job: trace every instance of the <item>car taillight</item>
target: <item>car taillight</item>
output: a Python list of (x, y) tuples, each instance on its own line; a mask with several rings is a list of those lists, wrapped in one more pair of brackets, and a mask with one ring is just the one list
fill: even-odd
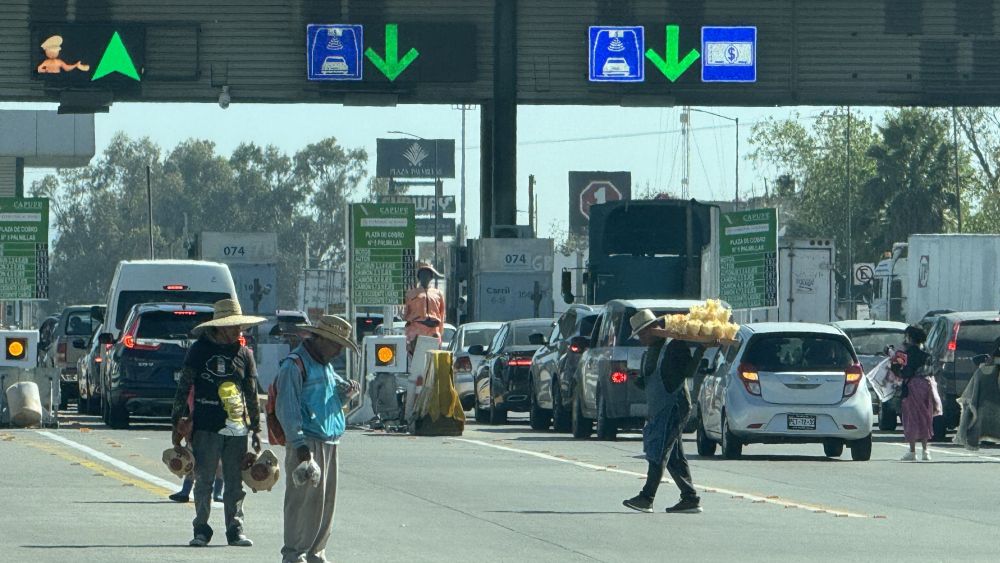
[(57, 347), (57, 360), (63, 363), (67, 361), (67, 342), (60, 342)]
[(455, 361), (454, 368), (455, 371), (468, 372), (472, 372), (472, 363), (470, 357), (460, 357)]
[(102, 363), (103, 360), (102, 359), (100, 356), (97, 356), (94, 360), (95, 363)]
[(960, 331), (961, 322), (956, 322), (953, 328), (952, 336), (947, 345), (942, 361), (946, 363), (951, 363), (955, 361), (955, 353), (957, 349), (957, 344), (959, 329)]
[(125, 347), (132, 350), (147, 351), (154, 351), (160, 349), (160, 344), (156, 342), (151, 342), (146, 340), (136, 339), (133, 335), (129, 334), (123, 337), (122, 342)]
[(581, 353), (582, 349), (580, 346), (573, 344), (569, 346), (569, 351), (573, 353)]
[(527, 367), (531, 365), (531, 358), (512, 358), (507, 361), (508, 366), (513, 367)]
[(194, 316), (198, 313), (196, 311), (184, 310), (178, 310), (173, 312), (174, 315), (181, 316)]
[(610, 375), (610, 379), (611, 383), (616, 384), (625, 384), (628, 380), (628, 376), (627, 372), (623, 371), (613, 371)]
[(862, 366), (859, 364), (854, 364), (845, 370), (845, 382), (843, 394), (843, 398), (847, 398), (853, 396), (857, 391), (864, 374)]
[(163, 286), (163, 289), (169, 291), (183, 291), (188, 289), (188, 286), (180, 284), (170, 284)]
[(746, 363), (741, 363), (738, 368), (738, 374), (748, 393), (757, 396), (761, 396), (761, 388), (759, 380), (759, 376), (755, 367)]

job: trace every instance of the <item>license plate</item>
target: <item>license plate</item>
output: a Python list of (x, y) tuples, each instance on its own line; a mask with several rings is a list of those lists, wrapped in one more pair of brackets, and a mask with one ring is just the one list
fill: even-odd
[(787, 425), (789, 430), (816, 430), (816, 415), (791, 414), (787, 416)]
[(175, 370), (174, 375), (175, 382), (179, 382), (182, 376), (183, 372), (181, 371), (176, 371)]

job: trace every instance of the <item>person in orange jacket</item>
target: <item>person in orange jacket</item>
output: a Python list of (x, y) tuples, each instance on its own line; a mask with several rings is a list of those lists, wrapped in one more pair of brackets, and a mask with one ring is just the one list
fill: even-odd
[(408, 351), (412, 354), (416, 340), (418, 336), (428, 336), (436, 338), (440, 342), (442, 337), (446, 311), (444, 295), (439, 289), (430, 287), (430, 283), (435, 277), (439, 278), (443, 277), (430, 262), (422, 261), (417, 263), (417, 274), (418, 286), (408, 291), (405, 298), (403, 317), (406, 322), (405, 331)]

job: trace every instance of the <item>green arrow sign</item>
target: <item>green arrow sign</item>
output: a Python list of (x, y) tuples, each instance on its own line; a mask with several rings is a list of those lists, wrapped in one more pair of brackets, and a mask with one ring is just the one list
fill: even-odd
[(132, 59), (117, 30), (110, 40), (95, 71), (91, 80), (95, 81), (112, 73), (117, 72), (131, 78), (136, 81), (140, 81), (140, 77)]
[(678, 78), (700, 58), (700, 53), (694, 48), (681, 60), (679, 50), (679, 25), (666, 25), (665, 57), (662, 57), (651, 48), (646, 51), (645, 55), (671, 82), (675, 82)]
[(370, 46), (365, 52), (366, 56), (376, 68), (386, 76), (390, 81), (394, 81), (407, 67), (417, 59), (419, 52), (414, 48), (410, 48), (401, 60), (398, 56), (398, 24), (386, 24), (385, 29), (385, 58), (380, 57)]

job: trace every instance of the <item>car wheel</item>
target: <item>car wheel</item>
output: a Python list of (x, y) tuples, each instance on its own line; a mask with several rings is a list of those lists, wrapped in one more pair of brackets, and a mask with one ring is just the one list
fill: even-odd
[(489, 409), (480, 409), (477, 405), (475, 408), (475, 422), (485, 424), (489, 422)]
[(507, 410), (500, 408), (496, 405), (491, 388), (490, 393), (489, 424), (494, 425), (501, 425), (507, 423)]
[(572, 422), (572, 412), (565, 407), (561, 395), (561, 388), (557, 380), (553, 380), (553, 408), (552, 412), (553, 428), (554, 432), (567, 432), (571, 430)]
[(65, 393), (60, 392), (60, 402), (58, 406), (59, 411), (60, 410), (66, 410), (68, 407), (68, 402), (69, 402), (68, 398)]
[(130, 417), (128, 412), (124, 406), (114, 406), (109, 407), (108, 424), (112, 429), (126, 429), (129, 427)]
[(933, 419), (933, 432), (932, 441), (937, 442), (947, 442), (947, 425), (945, 416), (935, 416)]
[(578, 391), (573, 402), (573, 406), (571, 420), (571, 431), (574, 438), (581, 439), (585, 439), (590, 437), (593, 431), (593, 421), (584, 417), (582, 409), (582, 399)]
[(109, 408), (108, 403), (105, 396), (102, 395), (100, 399), (100, 413), (102, 420), (105, 424), (109, 424)]
[(537, 403), (537, 397), (533, 384), (529, 391), (529, 399), (530, 403), (529, 410), (529, 423), (531, 428), (538, 431), (547, 430), (551, 423), (552, 415), (550, 410), (541, 408)]
[(897, 414), (893, 408), (887, 403), (883, 403), (880, 408), (878, 426), (879, 430), (888, 432), (895, 431), (897, 427)]
[(606, 400), (603, 393), (598, 392), (597, 408), (596, 431), (598, 440), (611, 441), (615, 441), (617, 436), (618, 428), (614, 419), (610, 418), (607, 414), (607, 409)]
[(843, 454), (844, 448), (844, 442), (839, 440), (827, 440), (823, 442), (824, 453), (826, 457), (835, 458), (839, 458)]
[(741, 457), (743, 444), (739, 440), (730, 430), (727, 418), (723, 413), (722, 422), (722, 440), (721, 444), (722, 454), (725, 459), (738, 459)]
[(852, 460), (857, 461), (869, 461), (871, 457), (872, 445), (872, 437), (870, 433), (867, 437), (850, 443)]
[(89, 414), (89, 399), (84, 399), (82, 393), (81, 394), (77, 401), (77, 414)]
[(699, 418), (697, 419), (696, 440), (696, 446), (698, 455), (704, 457), (710, 457), (715, 455), (717, 447), (717, 443), (709, 438)]

